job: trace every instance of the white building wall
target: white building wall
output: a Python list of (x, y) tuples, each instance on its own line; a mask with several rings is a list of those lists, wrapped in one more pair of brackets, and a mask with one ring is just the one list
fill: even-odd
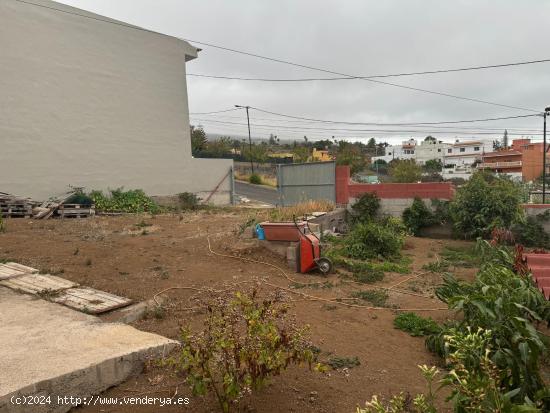
[(422, 165), (429, 160), (438, 159), (443, 162), (447, 149), (451, 147), (451, 144), (443, 142), (424, 141), (420, 143), (422, 144), (416, 146), (415, 152), (416, 158), (416, 162)]
[[(196, 57), (196, 50), (184, 41), (164, 35), (117, 25), (14, 1), (0, 0), (0, 191), (42, 200), (65, 193), (70, 185), (96, 189), (123, 187), (144, 189), (149, 195), (170, 195), (185, 191), (197, 193), (204, 197), (222, 180), (232, 165), (232, 160), (204, 160), (191, 157), (185, 61)], [(107, 20), (103, 17), (47, 0), (33, 0), (42, 5)], [(220, 185), (217, 202), (229, 203), (230, 179)]]

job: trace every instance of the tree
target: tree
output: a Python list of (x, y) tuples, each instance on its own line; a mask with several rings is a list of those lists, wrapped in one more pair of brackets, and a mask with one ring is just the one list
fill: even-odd
[(216, 140), (208, 142), (205, 150), (211, 157), (216, 158), (220, 158), (224, 157), (229, 156), (232, 145), (232, 139), (228, 136), (223, 136)]
[(441, 172), (443, 167), (442, 163), (440, 159), (431, 159), (427, 161), (426, 161), (424, 165), (424, 171), (428, 173)]
[(393, 179), (393, 182), (403, 183), (407, 183), (418, 182), (421, 178), (422, 172), (422, 168), (413, 160), (394, 160), (390, 169), (390, 175)]
[(199, 152), (205, 150), (208, 142), (204, 129), (200, 126), (196, 128), (192, 125), (190, 126), (191, 138), (192, 154), (194, 155)]
[(279, 141), (279, 139), (276, 135), (272, 134), (270, 134), (269, 141), (269, 145), (278, 145)]
[(350, 171), (352, 175), (363, 170), (366, 165), (365, 159), (359, 147), (360, 146), (355, 145), (341, 139), (338, 143), (338, 148), (336, 158), (337, 165), (350, 165)]
[(258, 163), (263, 163), (267, 161), (268, 157), (268, 150), (267, 145), (261, 145), (253, 144), (252, 147), (246, 145), (243, 150), (242, 154), (244, 159)]
[(310, 152), (308, 148), (304, 146), (296, 146), (293, 150), (294, 160), (298, 163), (303, 163), (308, 162), (308, 160), (310, 156)]
[(434, 138), (434, 137), (430, 135), (428, 136), (423, 140), (426, 142), (437, 142), (436, 138)]
[(498, 228), (509, 229), (513, 223), (523, 221), (523, 212), (521, 205), (523, 198), (523, 192), (521, 186), (513, 182), (507, 177), (497, 177), (488, 171), (479, 171), (474, 173), (468, 182), (457, 190), (454, 200), (450, 204), (450, 213), (456, 232), (467, 238), (488, 237), (493, 229)]

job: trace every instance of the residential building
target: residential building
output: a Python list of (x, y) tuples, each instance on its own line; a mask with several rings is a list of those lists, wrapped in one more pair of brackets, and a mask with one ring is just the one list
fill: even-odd
[(447, 151), (452, 145), (448, 143), (434, 139), (426, 139), (415, 147), (415, 158), (417, 163), (423, 165), (429, 160), (440, 160), (443, 164), (443, 160)]
[(465, 141), (461, 142), (457, 139), (454, 144), (450, 145), (446, 150), (443, 162), (444, 167), (443, 168), (442, 175), (444, 179), (460, 178), (468, 180), (474, 171), (477, 164), (481, 162), (483, 153), (494, 151), (492, 142), (474, 141)]
[[(525, 183), (536, 180), (542, 175), (543, 167), (543, 143), (533, 143), (528, 139), (513, 140), (511, 148), (493, 152), (487, 153), (483, 156), (482, 161), (477, 167), (481, 169), (488, 169), (500, 174), (505, 174), (522, 179)], [(550, 168), (550, 157), (547, 155), (547, 168)]]
[(315, 148), (313, 148), (312, 156), (312, 160), (316, 162), (323, 162), (332, 161), (333, 157), (330, 155), (328, 150), (319, 150)]
[(381, 156), (372, 157), (372, 162), (376, 162), (378, 160), (383, 160), (388, 163), (392, 161), (398, 159), (402, 160), (409, 159), (415, 159), (415, 150), (417, 146), (417, 141), (414, 139), (410, 139), (406, 141), (404, 141), (399, 145), (390, 145), (385, 148), (385, 155)]
[(232, 160), (194, 159), (191, 154), (190, 132), (186, 80), (186, 63), (197, 57), (198, 49), (180, 39), (133, 26), (49, 0), (33, 0), (34, 4), (15, 1), (0, 1), (0, 132), (1, 139), (0, 191), (41, 200), (64, 195), (71, 186), (103, 190), (110, 188), (142, 189), (150, 195), (166, 196), (190, 191), (205, 199), (217, 188), (209, 202), (229, 204), (232, 185)]

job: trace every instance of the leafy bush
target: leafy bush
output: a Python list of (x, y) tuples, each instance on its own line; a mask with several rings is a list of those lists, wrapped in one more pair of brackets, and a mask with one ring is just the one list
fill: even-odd
[[(452, 350), (447, 343), (446, 336), (463, 334), (480, 329), (491, 331), (491, 337), (487, 345), (488, 357), (501, 372), (500, 384), (508, 391), (518, 391), (513, 400), (523, 400), (526, 396), (534, 400), (538, 392), (545, 388), (539, 369), (539, 362), (542, 356), (547, 350), (547, 338), (536, 330), (532, 322), (550, 322), (550, 304), (534, 285), (530, 278), (521, 277), (512, 271), (514, 258), (507, 249), (491, 247), (486, 241), (482, 241), (482, 266), (473, 283), (458, 280), (449, 274), (445, 275), (443, 285), (436, 290), (436, 295), (452, 309), (462, 313), (461, 321), (444, 327), (442, 332), (434, 335), (427, 340), (428, 348), (448, 358)], [(475, 369), (481, 369), (480, 360)]]
[(427, 227), (435, 224), (436, 223), (434, 215), (431, 211), (419, 197), (415, 197), (412, 205), (404, 210), (402, 215), (403, 221), (406, 226), (414, 235), (418, 235), (421, 228)]
[(102, 191), (95, 190), (90, 193), (89, 196), (93, 201), (97, 210), (108, 212), (116, 212), (139, 213), (145, 212), (156, 213), (160, 211), (160, 209), (158, 205), (140, 189), (124, 191), (122, 187), (114, 190), (109, 190), (110, 194), (105, 196)]
[(420, 165), (416, 164), (416, 160), (395, 160), (391, 162), (391, 167), (389, 172), (394, 182), (401, 183), (411, 183), (420, 181), (422, 173), (422, 169)]
[(351, 206), (352, 212), (352, 221), (357, 222), (369, 222), (375, 219), (377, 214), (380, 207), (380, 199), (376, 193), (365, 193)]
[(512, 228), (512, 232), (516, 241), (521, 244), (528, 247), (550, 248), (550, 237), (543, 227), (543, 223), (548, 220), (548, 213), (534, 216), (528, 216), (524, 222), (516, 223)]
[(457, 190), (454, 200), (450, 203), (450, 212), (455, 230), (458, 234), (467, 238), (488, 237), (494, 228), (508, 228), (514, 223), (522, 220), (523, 212), (520, 205), (523, 200), (523, 189), (506, 177), (497, 177), (484, 171), (475, 172), (468, 182)]
[(262, 181), (261, 176), (255, 173), (250, 175), (249, 180), (250, 183), (253, 184), (261, 185), (262, 183)]
[(255, 292), (251, 294), (236, 293), (232, 298), (220, 298), (209, 304), (204, 330), (198, 334), (192, 334), (188, 329), (182, 332), (182, 345), (179, 356), (169, 361), (175, 368), (186, 375), (186, 380), (195, 395), (203, 395), (210, 391), (215, 395), (223, 412), (229, 412), (237, 409), (239, 400), (245, 395), (262, 387), (269, 377), (278, 375), (291, 364), (309, 363), (310, 369), (315, 357), (311, 345), (306, 338), (306, 328), (298, 328), (287, 318), (287, 308), (275, 298), (271, 300), (260, 300)]
[(200, 198), (195, 195), (195, 194), (187, 192), (184, 192), (177, 195), (178, 205), (178, 209), (181, 210), (195, 210), (199, 207)]
[(408, 312), (399, 314), (394, 320), (394, 324), (395, 328), (405, 331), (409, 333), (413, 336), (423, 336), (431, 334), (435, 334), (441, 331), (441, 327), (434, 320), (430, 318), (425, 318), (418, 315), (412, 312)]
[(372, 222), (373, 223), (358, 223), (352, 230), (344, 240), (344, 245), (346, 248), (347, 256), (351, 258), (362, 259), (366, 259), (379, 257), (389, 258), (398, 256), (404, 243), (404, 237), (400, 234), (395, 233), (390, 229), (380, 224)]

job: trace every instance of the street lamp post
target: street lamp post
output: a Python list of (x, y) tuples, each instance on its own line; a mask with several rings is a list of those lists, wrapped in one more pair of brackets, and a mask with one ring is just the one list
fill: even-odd
[(547, 150), (546, 133), (546, 118), (548, 114), (550, 111), (550, 106), (545, 108), (543, 115), (543, 186), (542, 203), (545, 204), (546, 186), (546, 156), (548, 149)]
[(236, 108), (244, 108), (246, 109), (247, 119), (248, 128), (249, 144), (249, 152), (251, 168), (252, 174), (254, 174), (254, 167), (252, 157), (252, 147), (251, 134), (250, 127), (249, 112), (250, 106), (247, 106), (235, 105)]

